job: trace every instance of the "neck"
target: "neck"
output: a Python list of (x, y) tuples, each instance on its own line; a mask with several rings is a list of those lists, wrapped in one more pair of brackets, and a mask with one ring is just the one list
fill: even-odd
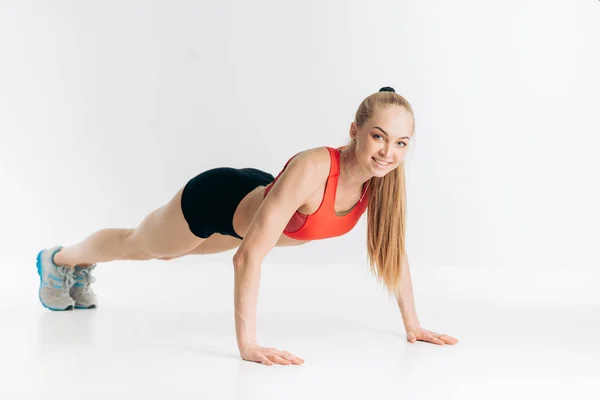
[(338, 185), (343, 184), (341, 185), (348, 188), (359, 187), (362, 189), (363, 184), (370, 179), (373, 175), (359, 164), (356, 156), (355, 147), (356, 146), (350, 145), (341, 149), (340, 156), (340, 174), (338, 178)]

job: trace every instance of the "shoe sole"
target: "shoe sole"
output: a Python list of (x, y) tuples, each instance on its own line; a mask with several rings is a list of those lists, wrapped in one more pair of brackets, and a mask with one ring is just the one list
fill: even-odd
[(75, 305), (76, 310), (77, 309), (91, 309), (96, 308), (96, 304), (92, 305), (85, 307), (87, 306), (83, 306)]
[(41, 298), (42, 280), (42, 275), (41, 268), (42, 270), (41, 261), (41, 256), (44, 250), (43, 250), (38, 253), (36, 263), (36, 267), (38, 274), (40, 278), (40, 286), (38, 292), (38, 297), (42, 305), (46, 308), (53, 311), (65, 311), (72, 310), (73, 306), (70, 305), (63, 309), (59, 309), (50, 307), (43, 302)]

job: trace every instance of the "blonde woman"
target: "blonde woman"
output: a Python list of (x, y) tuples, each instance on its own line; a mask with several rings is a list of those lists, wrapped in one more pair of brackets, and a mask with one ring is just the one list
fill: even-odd
[(414, 132), (414, 115), (410, 104), (391, 87), (385, 87), (362, 101), (350, 126), (350, 141), (346, 146), (335, 148), (325, 146), (306, 150), (291, 157), (277, 177), (253, 168), (236, 169), (225, 167), (208, 170), (193, 178), (166, 204), (147, 215), (135, 229), (103, 229), (92, 234), (79, 243), (67, 247), (57, 246), (43, 250), (37, 255), (37, 267), (40, 278), (39, 298), (43, 306), (52, 310), (69, 310), (73, 308), (91, 308), (97, 306), (97, 298), (90, 285), (95, 280), (90, 273), (98, 263), (116, 260), (167, 260), (193, 254), (210, 254), (238, 248), (233, 258), (235, 321), (238, 348), (242, 359), (265, 364), (301, 365), (305, 360), (289, 352), (260, 346), (257, 341), (256, 310), (262, 261), (274, 247), (300, 245), (310, 241), (340, 236), (352, 230), (362, 215), (367, 212), (367, 243), (369, 264), (374, 274), (395, 297), (401, 310), (408, 341), (412, 343), (418, 340), (441, 345), (458, 343), (458, 339), (421, 328), (415, 309), (405, 243), (406, 202), (404, 158)]

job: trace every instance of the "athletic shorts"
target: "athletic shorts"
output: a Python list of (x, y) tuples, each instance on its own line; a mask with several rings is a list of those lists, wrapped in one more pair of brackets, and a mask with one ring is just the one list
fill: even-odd
[(186, 184), (182, 193), (181, 204), (183, 215), (192, 233), (201, 238), (207, 238), (215, 233), (232, 236), (243, 240), (233, 229), (233, 216), (238, 205), (247, 194), (259, 186), (265, 186), (275, 180), (274, 176), (266, 172), (252, 168), (237, 169), (228, 167), (221, 167), (208, 170), (194, 177)]

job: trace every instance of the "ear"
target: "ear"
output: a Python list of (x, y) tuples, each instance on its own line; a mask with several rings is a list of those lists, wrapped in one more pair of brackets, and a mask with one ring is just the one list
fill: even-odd
[(351, 123), (350, 130), (350, 138), (353, 140), (357, 140), (358, 130), (355, 122), (354, 121)]

